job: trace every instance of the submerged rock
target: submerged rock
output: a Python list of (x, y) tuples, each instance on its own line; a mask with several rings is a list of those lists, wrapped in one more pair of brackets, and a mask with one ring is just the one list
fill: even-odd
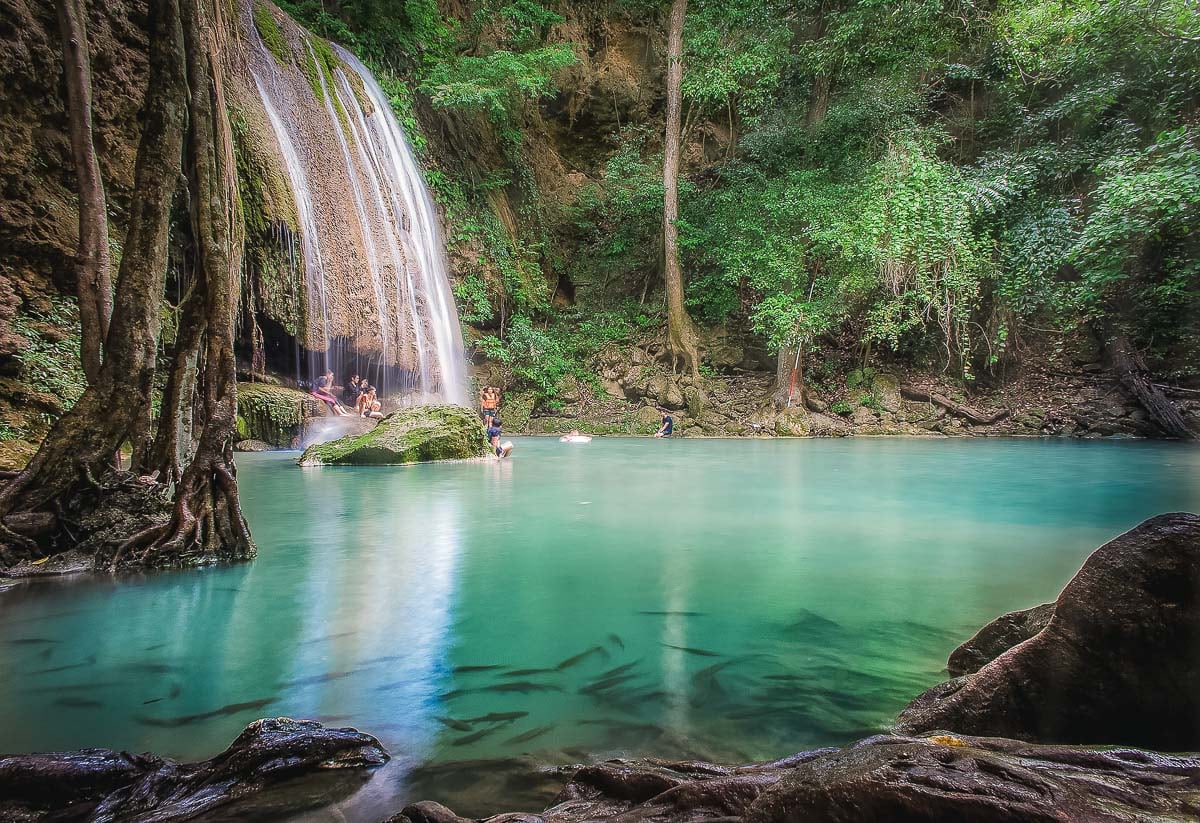
[(316, 722), (281, 718), (253, 721), (224, 752), (209, 760), (192, 764), (181, 764), (149, 754), (138, 755), (101, 749), (85, 749), (77, 752), (0, 756), (0, 819), (31, 821), (73, 819), (96, 821), (136, 820), (163, 823), (193, 819), (214, 809), (261, 791), (284, 780), (329, 769), (360, 769), (383, 765), (390, 757), (375, 738), (352, 729), (328, 729)]
[(1016, 643), (975, 672), (932, 688), (912, 702), (899, 716), (897, 729), (904, 733), (925, 733), (940, 729), (1041, 741), (1140, 745), (1171, 751), (1200, 750), (1200, 560), (1200, 515), (1179, 513), (1154, 517), (1096, 550), (1061, 593), (1044, 628), (1026, 639), (1022, 627), (986, 627), (975, 640), (992, 633), (991, 641)]
[(352, 434), (330, 442), (311, 446), (305, 450), (299, 462), (301, 466), (338, 465), (390, 465), (447, 460), (458, 460), (482, 457), (488, 453), (486, 438), (476, 415), (464, 408), (455, 406), (417, 406), (396, 411), (388, 415), (369, 431), (363, 434)]

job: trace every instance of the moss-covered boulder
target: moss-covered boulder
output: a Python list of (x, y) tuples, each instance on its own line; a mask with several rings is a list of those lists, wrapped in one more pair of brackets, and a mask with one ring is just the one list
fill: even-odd
[(390, 465), (447, 460), (458, 460), (482, 457), (488, 453), (486, 438), (478, 417), (467, 409), (455, 406), (420, 406), (398, 410), (388, 415), (366, 434), (352, 435), (307, 448), (300, 459), (300, 466), (339, 465)]
[(318, 403), (311, 395), (294, 389), (262, 383), (243, 383), (238, 386), (237, 436), (239, 440), (258, 440), (279, 448), (294, 448), (300, 437), (305, 420), (319, 414)]

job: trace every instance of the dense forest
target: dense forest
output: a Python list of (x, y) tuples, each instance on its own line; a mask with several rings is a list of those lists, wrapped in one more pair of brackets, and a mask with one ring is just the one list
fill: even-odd
[[(790, 366), (810, 362), (809, 382), (823, 388), (880, 357), (953, 378), (969, 389), (996, 384), (1025, 359), (1045, 359), (1081, 334), (1106, 348), (1106, 363), (1132, 358), (1166, 383), (1193, 380), (1200, 341), (1196, 219), (1200, 210), (1200, 154), (1195, 133), (1200, 69), (1200, 20), (1190, 2), (801, 2), (692, 0), (683, 23), (683, 142), (678, 229), (689, 314), (702, 326), (739, 329)], [(394, 79), (395, 105), (426, 138), (431, 180), (444, 207), (461, 277), (457, 291), (463, 321), (479, 329), (474, 345), (552, 403), (569, 373), (588, 379), (590, 358), (608, 341), (633, 339), (663, 323), (663, 166), (668, 3), (635, 2), (325, 3), (300, 0), (282, 5), (311, 29), (347, 44)]]

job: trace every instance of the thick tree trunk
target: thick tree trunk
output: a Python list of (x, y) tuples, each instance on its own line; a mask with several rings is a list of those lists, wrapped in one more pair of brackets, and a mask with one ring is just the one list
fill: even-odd
[(1144, 408), (1156, 425), (1169, 437), (1185, 440), (1200, 440), (1200, 434), (1192, 430), (1179, 410), (1154, 383), (1141, 355), (1125, 335), (1117, 335), (1108, 345), (1112, 366), (1125, 391)]
[(773, 404), (776, 409), (783, 409), (792, 406), (804, 407), (805, 403), (804, 365), (802, 351), (798, 346), (783, 346), (777, 356), (776, 382), (773, 398)]
[(237, 290), (236, 273), (240, 267), (241, 236), (235, 239), (236, 227), (233, 210), (236, 199), (236, 183), (233, 175), (232, 140), (220, 91), (216, 46), (202, 20), (204, 0), (181, 0), (190, 93), (189, 163), (199, 267), (198, 283), (204, 286), (206, 326), (204, 354), (203, 409), (204, 423), (195, 454), (177, 483), (172, 520), (162, 529), (153, 528), (133, 537), (119, 549), (113, 561), (114, 567), (128, 550), (148, 542), (138, 562), (158, 562), (195, 554), (230, 559), (252, 558), (255, 550), (240, 505), (232, 456), (232, 439), (236, 417), (236, 369), (233, 349)]
[(962, 418), (975, 425), (989, 425), (994, 424), (1008, 415), (1008, 410), (1004, 409), (991, 414), (986, 414), (963, 404), (959, 404), (940, 394), (912, 386), (904, 385), (899, 387), (900, 394), (904, 399), (922, 402), (927, 402), (941, 407), (952, 414)]
[(667, 118), (664, 151), (664, 220), (663, 229), (665, 260), (664, 271), (668, 316), (668, 342), (674, 364), (681, 362), (694, 378), (699, 374), (699, 358), (695, 329), (684, 303), (683, 279), (679, 259), (677, 219), (678, 215), (678, 173), (680, 157), (682, 58), (682, 36), (687, 0), (672, 0), (668, 34), (667, 100)]
[[(187, 91), (178, 0), (150, 1), (149, 80), (144, 111), (144, 127), (138, 153), (129, 222), (103, 363), (97, 379), (74, 406), (55, 424), (26, 468), (0, 492), (0, 518), (21, 511), (35, 511), (66, 495), (92, 473), (102, 472), (132, 429), (136, 419), (151, 403), (160, 319), (159, 314), (167, 267), (168, 229), (172, 199), (179, 171), (186, 115)], [(30, 552), (37, 548), (3, 533), (2, 537)]]
[(56, 0), (63, 47), (67, 119), (78, 185), (79, 233), (75, 264), (81, 331), (81, 360), (88, 382), (93, 384), (98, 380), (102, 358), (102, 345), (107, 335), (111, 310), (111, 287), (106, 200), (92, 132), (92, 81), (85, 12), (81, 0)]

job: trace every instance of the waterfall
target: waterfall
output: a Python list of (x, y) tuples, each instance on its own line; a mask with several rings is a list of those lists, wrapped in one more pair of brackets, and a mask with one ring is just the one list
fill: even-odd
[(309, 355), (307, 378), (332, 369), (339, 385), (356, 372), (366, 377), (389, 403), (467, 403), (466, 364), (444, 242), (433, 200), (404, 131), (374, 75), (347, 50), (311, 39), (311, 35), (288, 23), (293, 58), (286, 63), (270, 52), (255, 31), (248, 70), (265, 116), (266, 133), (273, 136), (276, 157), (294, 202), (305, 295), (303, 326), (296, 337)]

